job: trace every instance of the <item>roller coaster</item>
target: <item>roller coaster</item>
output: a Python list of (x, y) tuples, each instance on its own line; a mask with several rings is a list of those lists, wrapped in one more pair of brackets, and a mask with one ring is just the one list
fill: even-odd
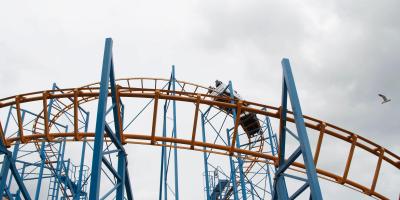
[[(135, 185), (139, 185), (130, 173), (128, 165), (127, 147), (131, 145), (157, 149), (161, 162), (145, 161), (159, 166), (159, 172), (145, 172), (159, 175), (157, 184), (151, 184), (155, 195), (150, 195), (161, 200), (182, 198), (179, 191), (188, 179), (179, 176), (181, 163), (177, 157), (182, 151), (202, 154), (201, 166), (186, 164), (192, 168), (201, 170), (203, 185), (197, 189), (206, 200), (289, 199), (324, 199), (320, 184), (321, 180), (345, 186), (376, 199), (398, 198), (388, 196), (379, 191), (386, 183), (382, 176), (382, 166), (388, 166), (397, 173), (400, 167), (400, 156), (362, 136), (321, 120), (303, 114), (301, 108), (289, 60), (282, 59), (283, 74), (281, 104), (277, 107), (247, 100), (234, 90), (232, 82), (225, 83), (221, 81), (205, 86), (176, 79), (174, 65), (169, 78), (132, 78), (116, 79), (112, 51), (113, 40), (106, 38), (101, 77), (101, 82), (80, 87), (63, 89), (56, 84), (49, 90), (27, 93), (0, 99), (0, 141), (1, 166), (0, 189), (3, 199), (75, 199), (130, 199), (134, 199)], [(372, 177), (367, 183), (352, 179), (350, 173), (356, 164), (353, 160), (356, 151), (362, 151), (369, 155), (374, 168), (367, 177)], [(322, 151), (330, 148), (328, 141), (345, 145), (346, 156), (335, 159), (344, 162), (342, 170), (333, 172), (327, 167), (334, 159), (324, 159)], [(310, 137), (317, 137), (315, 142), (310, 142)], [(278, 127), (276, 133), (273, 126)]]

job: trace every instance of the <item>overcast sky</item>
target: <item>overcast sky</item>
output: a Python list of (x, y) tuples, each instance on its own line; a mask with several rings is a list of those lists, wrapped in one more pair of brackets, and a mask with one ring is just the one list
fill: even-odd
[[(216, 78), (225, 81), (232, 80), (236, 89), (246, 99), (276, 106), (280, 103), (282, 72), (280, 62), (283, 57), (290, 58), (304, 114), (319, 118), (369, 138), (400, 155), (400, 122), (400, 85), (398, 78), (400, 71), (400, 15), (400, 0), (321, 1), (242, 1), (114, 1), (2, 1), (0, 3), (0, 98), (26, 92), (48, 89), (54, 81), (63, 87), (75, 87), (99, 81), (105, 37), (112, 37), (114, 41), (115, 70), (118, 77), (168, 77), (171, 65), (176, 65), (178, 78), (207, 86), (212, 84)], [(393, 101), (382, 105), (378, 93), (386, 94)]]

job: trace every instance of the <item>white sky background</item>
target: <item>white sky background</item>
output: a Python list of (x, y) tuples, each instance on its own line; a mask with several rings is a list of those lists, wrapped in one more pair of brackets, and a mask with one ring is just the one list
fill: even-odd
[[(281, 57), (290, 58), (304, 113), (332, 123), (364, 136), (399, 154), (399, 150), (400, 85), (398, 80), (400, 58), (399, 53), (400, 42), (399, 1), (299, 1), (281, 1), (277, 3), (261, 1), (131, 1), (36, 1), (14, 2), (2, 0), (0, 4), (0, 97), (47, 89), (55, 82), (64, 87), (75, 87), (99, 81), (104, 39), (111, 36), (114, 40), (114, 54), (117, 77), (169, 77), (171, 64), (176, 65), (178, 79), (206, 85), (213, 84), (216, 78), (225, 81), (232, 80), (237, 91), (247, 99), (277, 106), (280, 102), (281, 82)], [(378, 93), (385, 94), (393, 100), (381, 106)], [(353, 198), (360, 198), (357, 193)]]

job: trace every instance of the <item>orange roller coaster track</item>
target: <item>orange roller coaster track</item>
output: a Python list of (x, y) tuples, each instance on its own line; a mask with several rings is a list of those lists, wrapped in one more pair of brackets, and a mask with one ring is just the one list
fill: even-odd
[[(358, 189), (363, 193), (383, 199), (387, 199), (386, 197), (378, 193), (375, 189), (377, 183), (382, 162), (386, 162), (400, 170), (400, 157), (389, 150), (361, 136), (331, 124), (315, 118), (304, 115), (305, 123), (306, 127), (314, 130), (319, 131), (318, 141), (314, 155), (315, 164), (317, 164), (321, 148), (323, 148), (323, 139), (325, 134), (332, 136), (336, 139), (344, 141), (350, 144), (351, 148), (346, 161), (346, 165), (343, 174), (338, 175), (322, 169), (317, 168), (317, 173), (340, 184), (348, 185)], [(176, 95), (171, 95), (173, 91), (153, 88), (118, 87), (117, 94), (121, 97), (173, 100), (209, 106), (228, 108), (235, 108), (247, 104), (240, 109), (250, 112), (279, 119), (280, 117), (280, 108), (249, 101), (243, 101), (241, 105), (237, 100), (226, 97), (226, 102), (215, 101), (217, 97), (209, 94), (179, 91), (175, 91)], [(263, 162), (271, 161), (277, 166), (278, 157), (255, 151), (247, 150), (229, 146), (210, 143), (205, 143), (201, 141), (176, 138), (155, 136), (154, 133), (131, 133), (123, 132), (123, 143), (137, 143), (151, 145), (162, 145), (156, 142), (167, 142), (178, 143), (182, 149), (191, 149), (191, 147), (198, 151), (205, 151), (226, 155), (232, 152), (236, 154), (242, 154), (251, 157), (245, 157), (248, 159), (264, 158), (256, 161)], [(20, 113), (24, 104), (31, 102), (45, 102), (52, 99), (73, 98), (77, 99), (72, 104), (66, 106), (64, 112), (69, 109), (73, 109), (86, 102), (96, 99), (99, 95), (99, 88), (94, 85), (90, 85), (84, 87), (67, 89), (51, 90), (28, 93), (0, 99), (0, 108), (11, 106), (16, 107), (16, 112)], [(368, 186), (360, 184), (347, 178), (355, 148), (360, 148), (377, 157), (378, 160), (371, 185)], [(94, 133), (74, 132), (58, 133), (44, 132), (46, 133), (33, 132), (26, 136), (20, 122), (19, 125), (20, 136), (7, 138), (0, 132), (3, 141), (8, 147), (18, 141), (22, 143), (38, 143), (44, 140), (51, 141), (60, 137), (65, 137), (72, 141), (80, 141), (84, 138), (94, 137)], [(155, 82), (167, 79), (135, 78), (137, 80), (152, 80)], [(294, 122), (292, 112), (288, 112), (289, 114), (287, 121)], [(304, 168), (304, 164), (296, 162), (293, 165), (299, 168)], [(127, 82), (134, 79), (120, 79), (119, 82)], [(74, 122), (78, 121), (78, 115), (74, 115)], [(152, 123), (155, 127), (156, 121), (153, 117)], [(138, 142), (134, 140), (148, 141), (146, 142)], [(52, 124), (56, 118), (47, 124)], [(196, 86), (204, 89), (207, 87)], [(192, 124), (195, 130), (196, 124)], [(227, 103), (227, 102), (234, 101), (234, 103)], [(21, 121), (20, 116), (17, 121)], [(184, 84), (188, 82), (180, 82)], [(192, 109), (196, 109), (195, 105)], [(203, 147), (207, 147), (206, 151)]]
[[(242, 99), (234, 92), (231, 81), (221, 92), (218, 88), (206, 87), (188, 82), (176, 80), (174, 66), (170, 79), (152, 78), (137, 78), (115, 79), (112, 51), (112, 40), (107, 38), (104, 56), (101, 82), (76, 88), (61, 89), (54, 85), (53, 89), (23, 94), (0, 99), (0, 111), (9, 108), (7, 120), (0, 119), (0, 153), (4, 155), (0, 180), (1, 195), (9, 199), (22, 194), (25, 199), (32, 199), (24, 184), (24, 180), (38, 180), (34, 199), (40, 199), (44, 195), (40, 192), (42, 180), (46, 177), (50, 178), (48, 198), (59, 199), (59, 191), (64, 199), (88, 199), (99, 199), (100, 176), (106, 168), (113, 178), (107, 177), (114, 185), (101, 199), (108, 198), (115, 190), (117, 199), (133, 199), (124, 145), (131, 144), (158, 146), (162, 148), (159, 199), (167, 199), (168, 193), (172, 188), (167, 183), (167, 146), (174, 152), (175, 179), (173, 196), (179, 200), (177, 149), (185, 149), (204, 153), (206, 191), (207, 200), (226, 199), (247, 199), (247, 192), (254, 196), (257, 191), (251, 179), (262, 170), (266, 171), (270, 184), (269, 194), (275, 199), (289, 199), (284, 177), (297, 177), (286, 173), (286, 169), (305, 174), (307, 178), (296, 178), (306, 183), (289, 198), (294, 199), (309, 187), (312, 199), (321, 199), (318, 178), (346, 186), (377, 199), (390, 199), (377, 190), (382, 165), (388, 165), (400, 170), (400, 156), (364, 137), (324, 121), (302, 114), (289, 62), (286, 58), (282, 62), (284, 74), (281, 107), (276, 107)], [(344, 170), (338, 174), (319, 166), (325, 166), (325, 159), (321, 159), (321, 149), (328, 148), (324, 142), (326, 135), (338, 142), (346, 143), (350, 148), (346, 157), (338, 158), (345, 162)], [(354, 152), (361, 149), (377, 160), (370, 185), (349, 179), (349, 172), (353, 163)], [(212, 185), (209, 181), (209, 155), (222, 155), (229, 158), (231, 172), (224, 179), (220, 179)], [(69, 159), (64, 159), (65, 143), (79, 140), (83, 144), (80, 166), (74, 166)], [(142, 101), (148, 103), (130, 123), (124, 124), (124, 102)], [(176, 103), (188, 105), (181, 117), (189, 120), (190, 131), (177, 134), (176, 123)], [(148, 131), (126, 129), (145, 109), (149, 114), (145, 120), (149, 122)], [(285, 157), (286, 132), (290, 133), (301, 144), (289, 158)], [(91, 104), (97, 104), (96, 130), (88, 130), (89, 114), (84, 107)], [(84, 174), (90, 169), (84, 165), (86, 143), (93, 143), (93, 157), (90, 175)], [(168, 106), (173, 108), (172, 136), (166, 136)], [(206, 130), (205, 124), (212, 126), (211, 121), (219, 115), (223, 116), (219, 132), (214, 128)], [(279, 121), (279, 136), (271, 135), (269, 117)], [(35, 153), (41, 154), (38, 161), (17, 160), (22, 157)], [(10, 170), (19, 188), (13, 193), (7, 170)], [(110, 155), (114, 153), (118, 155), (118, 169), (114, 169)], [(311, 147), (307, 138), (317, 132), (317, 142)], [(297, 136), (290, 131), (286, 123), (296, 126)], [(113, 114), (112, 127), (108, 125), (107, 118), (108, 112)], [(222, 139), (220, 132), (224, 126), (227, 132), (226, 140)], [(293, 111), (287, 111), (287, 100), (291, 102)], [(232, 119), (232, 127), (225, 124), (226, 118)], [(36, 173), (27, 170), (31, 166), (40, 170)], [(212, 177), (220, 177), (217, 166)], [(11, 119), (14, 119), (14, 132), (10, 130)], [(33, 145), (33, 150), (28, 151), (24, 149), (28, 145)], [(107, 99), (113, 102), (107, 111)], [(303, 155), (303, 162), (297, 161), (299, 155)], [(266, 199), (265, 195), (256, 194), (261, 199)], [(248, 128), (258, 127), (256, 133)], [(16, 156), (19, 151), (28, 153)], [(90, 184), (90, 193), (85, 189)], [(160, 125), (164, 130), (157, 130)], [(110, 148), (111, 144), (115, 145), (114, 149)], [(212, 115), (210, 109), (215, 111)], [(13, 147), (13, 152), (9, 151)]]

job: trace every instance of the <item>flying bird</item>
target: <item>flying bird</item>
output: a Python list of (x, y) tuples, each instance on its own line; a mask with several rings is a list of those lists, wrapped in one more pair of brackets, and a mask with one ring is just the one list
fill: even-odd
[(378, 96), (380, 96), (383, 100), (381, 104), (387, 103), (388, 102), (392, 100), (390, 99), (388, 99), (385, 95), (381, 94), (378, 94)]

